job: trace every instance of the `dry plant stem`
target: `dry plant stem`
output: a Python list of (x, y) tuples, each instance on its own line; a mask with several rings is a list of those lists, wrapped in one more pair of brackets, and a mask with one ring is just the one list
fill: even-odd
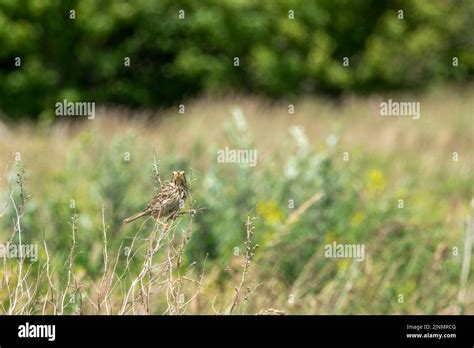
[(159, 192), (162, 186), (161, 178), (158, 170), (158, 166), (159, 166), (156, 155), (156, 151), (154, 147), (153, 151), (154, 155), (153, 174), (154, 172), (156, 183), (160, 186), (158, 186), (156, 191)]
[(64, 314), (64, 310), (72, 301), (71, 297), (67, 303), (64, 303), (69, 290), (72, 285), (73, 280), (75, 284), (75, 292), (73, 296), (75, 296), (78, 287), (73, 268), (74, 263), (76, 243), (77, 223), (77, 214), (75, 208), (73, 214), (71, 218), (71, 229), (72, 233), (71, 242), (68, 258), (67, 265), (67, 269), (68, 273), (66, 286), (62, 293), (59, 313), (60, 315)]
[[(129, 247), (125, 247), (126, 262), (124, 270), (120, 275), (115, 272), (123, 244), (121, 244), (113, 269), (110, 272), (111, 276), (110, 281), (107, 286), (107, 289), (105, 297), (103, 301), (107, 300), (110, 297), (117, 287), (119, 287), (121, 294), (120, 298), (123, 298), (120, 314), (125, 314), (131, 307), (135, 314), (135, 310), (134, 305), (135, 301), (134, 294), (129, 304), (128, 300), (135, 290), (135, 286), (140, 282), (142, 282), (144, 275), (142, 276), (134, 277), (131, 272), (130, 267), (131, 262), (144, 246), (142, 245), (135, 249), (135, 244), (138, 238), (139, 233), (143, 230), (146, 223), (146, 219), (141, 225), (139, 229), (135, 234)], [(128, 289), (126, 286), (122, 281), (127, 274), (133, 279), (132, 284)], [(150, 241), (155, 240), (156, 238), (156, 232), (159, 226), (155, 224)], [(142, 268), (142, 272), (146, 264), (147, 260), (146, 259)], [(115, 278), (115, 283), (112, 276)]]
[[(166, 230), (161, 230), (158, 236), (159, 224), (155, 224), (155, 227), (152, 233), (152, 237), (150, 242), (150, 246), (148, 250), (143, 263), (142, 268), (139, 274), (132, 282), (122, 302), (122, 306), (119, 314), (122, 315), (126, 313), (130, 307), (134, 308), (135, 294), (134, 296), (136, 286), (140, 283), (147, 273), (149, 268), (151, 268), (152, 264), (152, 259), (155, 254), (162, 246), (162, 240), (166, 234)], [(132, 298), (132, 302), (128, 303), (130, 298)]]
[(41, 269), (38, 269), (38, 273), (35, 281), (30, 284), (27, 280), (31, 278), (32, 263), (25, 269), (25, 255), (23, 253), (22, 219), (25, 213), (26, 200), (30, 197), (26, 194), (25, 187), (25, 172), (20, 161), (17, 161), (17, 182), (19, 189), (19, 196), (20, 200), (17, 205), (13, 196), (14, 191), (12, 178), (11, 183), (11, 188), (8, 201), (4, 208), (7, 208), (10, 202), (15, 212), (15, 217), (13, 221), (13, 231), (9, 243), (13, 243), (15, 237), (18, 233), (19, 251), (17, 261), (18, 265), (17, 269), (11, 273), (9, 271), (9, 262), (4, 254), (1, 287), (5, 286), (8, 300), (8, 308), (6, 308), (2, 300), (1, 307), (6, 314), (30, 314), (37, 301), (37, 296), (39, 285), (39, 281), (42, 276)]
[(289, 231), (289, 227), (297, 221), (308, 209), (319, 201), (324, 197), (324, 193), (318, 192), (309, 198), (297, 209), (289, 216), (284, 225), (282, 229), (276, 234), (276, 238), (273, 239), (268, 245), (269, 248), (277, 245), (282, 242), (283, 238)]
[[(146, 274), (140, 280), (140, 291), (141, 289), (140, 297), (140, 301), (143, 305), (146, 314), (150, 314), (150, 306), (151, 290), (153, 283), (152, 269), (153, 267), (152, 259), (154, 254), (159, 250), (157, 249), (150, 258), (146, 270)], [(153, 246), (154, 238), (151, 238), (149, 242), (149, 247), (147, 255), (149, 255), (154, 248)], [(163, 237), (168, 231), (169, 225), (162, 225), (163, 227), (161, 234)], [(145, 284), (145, 276), (148, 275), (148, 280)], [(155, 236), (157, 231), (154, 231)], [(158, 220), (155, 222), (159, 222)]]
[[(28, 282), (25, 281), (27, 294), (27, 299), (21, 308), (19, 312), (21, 314), (27, 314), (25, 315), (31, 314), (31, 311), (35, 308), (33, 308), (37, 301), (36, 295), (38, 291), (40, 278), (42, 277), (40, 268), (39, 270), (38, 268), (38, 273), (35, 278), (36, 279), (31, 286), (28, 286)], [(29, 275), (32, 267), (31, 263), (25, 275)]]
[(48, 296), (51, 291), (51, 295), (52, 297), (54, 293), (59, 293), (59, 290), (55, 287), (51, 277), (50, 268), (50, 258), (48, 250), (46, 243), (46, 241), (44, 241), (44, 245), (47, 259), (45, 267), (46, 267), (46, 273), (49, 285), (48, 290), (48, 291), (45, 297), (45, 301), (43, 307), (43, 314), (45, 314), (46, 307), (46, 303), (48, 303), (53, 306), (53, 314), (57, 315), (57, 307), (53, 300), (48, 300)]
[(200, 207), (202, 208), (191, 209), (187, 211), (181, 211), (177, 213), (176, 212), (176, 216), (182, 216), (180, 215), (191, 214), (189, 215), (193, 216), (197, 213), (206, 210), (210, 209), (206, 207)]
[(101, 301), (101, 295), (104, 289), (104, 285), (106, 281), (108, 274), (108, 253), (107, 232), (107, 228), (105, 222), (105, 207), (102, 202), (101, 209), (102, 222), (103, 242), (104, 246), (103, 249), (104, 267), (103, 274), (99, 288), (99, 293), (97, 307), (98, 312), (100, 313), (102, 304), (105, 304), (106, 313), (110, 315), (110, 309), (108, 305), (107, 299), (106, 295), (104, 301)]
[(196, 284), (197, 286), (196, 290), (189, 300), (185, 302), (181, 305), (181, 308), (185, 308), (181, 311), (181, 314), (185, 312), (188, 306), (197, 296), (204, 285), (204, 275), (206, 264), (207, 258), (207, 254), (206, 257), (204, 261), (202, 271), (200, 275), (199, 279), (197, 282), (195, 279), (191, 279), (187, 277), (183, 276), (182, 279)]
[[(168, 282), (168, 290), (167, 299), (171, 298), (173, 300), (168, 302), (168, 307), (166, 313), (171, 314), (180, 315), (181, 306), (184, 302), (181, 301), (181, 291), (182, 277), (180, 268), (181, 266), (183, 253), (186, 246), (189, 240), (188, 237), (190, 233), (192, 224), (192, 217), (185, 232), (183, 236), (181, 245), (176, 253), (174, 253), (174, 249), (171, 242), (168, 249), (168, 269), (169, 273)], [(177, 277), (176, 281), (173, 281), (173, 266), (172, 259), (176, 257), (176, 267)]]
[[(11, 240), (12, 241), (16, 233), (18, 233), (19, 246), (19, 250), (22, 250), (22, 236), (21, 221), (23, 217), (24, 213), (24, 208), (26, 197), (24, 186), (24, 171), (20, 161), (17, 162), (18, 171), (17, 175), (18, 179), (17, 182), (20, 189), (20, 204), (17, 206), (13, 197), (13, 188), (11, 191), (10, 196), (10, 200), (15, 211), (16, 218), (14, 222), (14, 228)], [(18, 259), (18, 263), (17, 280), (14, 292), (9, 292), (9, 308), (7, 312), (10, 315), (15, 313), (15, 310), (18, 303), (23, 296), (23, 284), (25, 280), (23, 275), (24, 257), (20, 252), (20, 256)], [(11, 279), (7, 282), (10, 283)]]
[(131, 278), (132, 276), (132, 275), (130, 271), (130, 262), (139, 251), (142, 247), (137, 248), (132, 255), (131, 251), (135, 249), (134, 248), (135, 243), (137, 240), (138, 234), (140, 233), (141, 229), (137, 231), (137, 232), (132, 239), (131, 246), (130, 244), (129, 250), (126, 254), (127, 257), (126, 262), (125, 270), (124, 271), (118, 279), (121, 279), (128, 273)]
[(350, 268), (349, 275), (350, 273), (349, 278), (337, 299), (334, 305), (332, 314), (337, 314), (340, 312), (344, 305), (346, 305), (348, 300), (348, 296), (350, 292), (353, 287), (354, 283), (358, 276), (360, 271), (358, 261), (354, 260)]
[[(168, 303), (168, 307), (164, 314), (168, 314), (179, 315), (185, 312), (189, 304), (198, 294), (203, 286), (204, 272), (206, 259), (199, 280), (192, 279), (186, 276), (186, 275), (190, 268), (194, 266), (196, 262), (191, 263), (183, 272), (182, 267), (184, 252), (191, 238), (192, 229), (194, 218), (194, 214), (199, 211), (205, 210), (207, 208), (201, 208), (195, 209), (191, 206), (189, 211), (183, 211), (177, 214), (178, 215), (189, 213), (190, 215), (190, 219), (188, 225), (183, 233), (180, 245), (175, 249), (172, 242), (174, 239), (174, 232), (169, 245), (168, 250), (167, 265), (168, 271), (167, 292), (166, 294)], [(189, 299), (185, 300), (184, 297), (185, 295), (182, 289), (184, 281), (190, 282), (197, 285), (196, 289)], [(176, 263), (175, 267), (176, 271), (176, 278), (173, 280), (173, 260), (176, 259)]]
[(189, 236), (192, 226), (192, 219), (191, 217), (189, 225), (185, 232), (183, 236), (181, 245), (178, 251), (177, 258), (176, 266), (177, 274), (176, 289), (176, 293), (175, 298), (179, 299), (175, 304), (175, 314), (180, 314), (181, 306), (180, 307), (181, 301), (181, 287), (183, 279), (181, 272), (181, 267), (184, 251), (190, 239)]
[[(116, 275), (116, 269), (118, 264), (119, 258), (122, 248), (122, 243), (119, 248), (115, 262), (111, 271), (110, 272), (109, 281), (107, 284), (106, 290), (103, 301), (106, 305), (106, 308), (108, 308), (108, 314), (112, 314), (111, 312), (112, 310), (110, 304), (108, 304), (109, 299), (115, 287), (113, 285), (112, 287), (113, 279)], [(121, 283), (121, 279), (117, 276), (117, 283), (119, 284)]]
[(167, 290), (166, 294), (168, 305), (168, 309), (173, 306), (173, 304), (178, 300), (175, 298), (175, 294), (173, 290), (173, 265), (172, 261), (173, 257), (172, 248), (172, 244), (170, 243), (168, 247), (167, 258), (167, 271), (168, 275)]
[(230, 315), (238, 303), (240, 293), (245, 283), (246, 277), (249, 271), (250, 266), (253, 258), (256, 247), (252, 245), (252, 237), (254, 228), (250, 217), (248, 215), (246, 225), (246, 237), (245, 244), (246, 246), (245, 257), (243, 266), (243, 270), (240, 282), (236, 288), (235, 287), (235, 292), (233, 300), (228, 312)]
[[(106, 309), (106, 314), (112, 314), (111, 312), (110, 297), (115, 287), (116, 286), (112, 286), (113, 281), (114, 277), (118, 277), (115, 271), (117, 266), (120, 254), (123, 245), (121, 242), (114, 265), (105, 281), (101, 283), (102, 288), (96, 286), (93, 280), (89, 278), (90, 282), (94, 288), (97, 295), (96, 301), (92, 300), (86, 292), (85, 297), (89, 302), (95, 309), (97, 314), (102, 314), (102, 306), (105, 305)], [(117, 282), (121, 283), (121, 280), (117, 278)]]
[(468, 217), (466, 223), (466, 234), (464, 246), (463, 261), (461, 273), (459, 289), (458, 296), (458, 301), (457, 314), (463, 314), (465, 307), (465, 299), (467, 284), (470, 268), (470, 264), (473, 240), (473, 221), (472, 217)]
[[(6, 255), (4, 256), (3, 269), (3, 275), (2, 284), (5, 284), (5, 287), (7, 291), (7, 296), (9, 304), (11, 304), (12, 303), (13, 291), (10, 287), (12, 280), (10, 276), (7, 262)], [(4, 313), (8, 313), (10, 311), (9, 310), (5, 308), (5, 306), (2, 300), (2, 308)]]
[[(120, 285), (121, 294), (121, 298), (125, 298), (125, 294), (128, 290), (122, 282), (122, 280), (127, 273), (132, 279), (133, 277), (130, 270), (130, 262), (135, 256), (140, 251), (141, 247), (138, 247), (135, 251), (134, 247), (137, 240), (138, 235), (143, 228), (146, 222), (143, 222), (140, 228), (136, 233), (132, 239), (131, 245), (126, 253), (127, 258), (125, 268), (121, 275), (117, 275), (114, 270), (114, 275), (116, 279), (114, 285), (109, 288), (108, 294), (112, 294), (116, 287)], [(120, 249), (117, 258), (116, 263), (117, 265), (120, 253)], [(134, 250), (133, 255), (130, 251)], [(116, 264), (113, 269), (116, 270)]]
[(31, 270), (31, 264), (28, 268), (27, 272), (25, 272), (25, 278), (24, 286), (26, 294), (26, 298), (21, 307), (17, 312), (22, 315), (27, 314), (28, 314), (27, 308), (32, 305), (33, 305), (36, 299), (34, 298), (33, 297), (35, 293), (34, 285), (35, 285), (37, 281), (30, 285), (28, 285), (28, 283), (25, 279), (30, 276), (29, 275)]

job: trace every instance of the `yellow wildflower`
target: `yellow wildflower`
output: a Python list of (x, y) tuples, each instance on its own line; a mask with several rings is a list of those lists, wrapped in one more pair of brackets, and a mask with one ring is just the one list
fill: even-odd
[(385, 179), (381, 171), (377, 169), (373, 169), (369, 172), (368, 177), (368, 189), (371, 191), (382, 191), (385, 187)]
[(269, 224), (272, 225), (282, 222), (284, 215), (283, 211), (280, 208), (277, 201), (272, 200), (264, 201), (258, 203), (256, 209), (258, 214), (263, 217), (264, 221)]
[(364, 213), (359, 211), (360, 212), (356, 212), (351, 218), (350, 223), (352, 226), (357, 226), (361, 224), (365, 219), (365, 215)]

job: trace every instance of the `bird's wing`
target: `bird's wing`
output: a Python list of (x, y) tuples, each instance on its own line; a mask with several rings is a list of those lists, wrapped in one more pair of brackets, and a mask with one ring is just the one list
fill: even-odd
[(172, 196), (172, 193), (174, 189), (172, 182), (168, 184), (163, 186), (161, 191), (150, 201), (147, 207), (148, 209), (152, 208), (156, 209), (157, 205), (161, 205), (168, 199)]

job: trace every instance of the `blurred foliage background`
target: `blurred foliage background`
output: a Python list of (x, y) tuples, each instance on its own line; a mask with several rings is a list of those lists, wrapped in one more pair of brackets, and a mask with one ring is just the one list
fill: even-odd
[[(186, 313), (212, 313), (233, 298), (241, 272), (242, 252), (247, 215), (255, 216), (255, 241), (259, 245), (248, 281), (252, 294), (238, 313), (256, 313), (273, 307), (292, 314), (474, 313), (474, 283), (471, 277), (461, 282), (461, 272), (473, 273), (474, 258), (469, 261), (468, 232), (473, 220), (473, 138), (474, 6), (473, 0), (263, 0), (148, 0), (122, 1), (0, 0), (0, 242), (19, 240), (13, 226), (17, 214), (11, 205), (22, 196), (16, 183), (18, 153), (25, 171), (27, 199), (22, 224), (24, 242), (40, 245), (40, 263), (28, 263), (33, 279), (50, 256), (53, 279), (64, 287), (71, 239), (71, 217), (77, 212), (77, 252), (74, 269), (86, 295), (94, 294), (104, 268), (102, 224), (106, 225), (111, 255), (116, 256), (121, 272), (128, 258), (119, 250), (137, 234), (144, 245), (153, 224), (150, 220), (141, 231), (138, 224), (122, 225), (122, 219), (142, 209), (153, 193), (154, 178), (151, 172), (155, 151), (165, 180), (173, 169), (185, 170), (192, 186), (190, 203), (209, 209), (193, 218), (193, 234), (185, 251), (183, 268), (190, 266), (197, 276), (206, 270), (205, 288)], [(61, 100), (97, 102), (97, 118), (81, 122), (54, 122), (54, 104)], [(422, 118), (380, 117), (380, 103), (385, 98), (420, 102)], [(324, 257), (324, 247), (333, 242), (366, 245), (365, 261)], [(218, 163), (216, 151), (226, 148), (258, 150), (258, 166)], [(51, 284), (40, 280), (37, 300), (31, 301), (31, 312), (36, 314)], [(5, 279), (0, 282), (0, 313), (9, 303)], [(167, 302), (159, 295), (153, 297), (153, 313), (163, 313)], [(177, 236), (190, 219), (186, 215), (178, 221)], [(186, 102), (186, 115), (177, 112), (176, 104)], [(140, 271), (139, 259), (130, 265), (131, 272)], [(289, 100), (296, 108), (295, 114), (289, 114)], [(21, 66), (15, 67), (15, 57), (21, 57)], [(344, 152), (350, 153), (350, 160), (343, 161)], [(396, 300), (401, 293), (406, 299), (401, 303)], [(342, 65), (344, 57), (349, 58), (349, 66)], [(322, 200), (310, 202), (319, 193)], [(65, 312), (76, 313), (73, 305)]]
[[(314, 1), (298, 0), (255, 1), (251, 0), (139, 0), (135, 1), (113, 0), (94, 1), (26, 0), (0, 0), (0, 111), (11, 118), (25, 117), (51, 119), (54, 113), (54, 104), (63, 99), (125, 105), (144, 108), (168, 105), (203, 92), (237, 91), (276, 97), (316, 93), (336, 95), (349, 91), (360, 93), (406, 88), (417, 88), (448, 80), (462, 82), (472, 77), (474, 70), (474, 44), (472, 23), (474, 4), (471, 0), (443, 0), (431, 1), (397, 0)], [(21, 67), (15, 67), (15, 57), (21, 57)], [(349, 68), (342, 65), (344, 56), (349, 58)], [(124, 65), (124, 57), (130, 57), (130, 67)], [(459, 58), (459, 66), (453, 67), (453, 57)], [(70, 19), (70, 9), (75, 10), (75, 19)], [(399, 19), (397, 10), (403, 10), (403, 19)], [(239, 58), (239, 66), (234, 65), (235, 56)]]

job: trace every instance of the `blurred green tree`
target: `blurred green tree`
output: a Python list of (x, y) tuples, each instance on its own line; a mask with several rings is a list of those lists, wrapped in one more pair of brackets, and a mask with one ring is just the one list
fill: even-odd
[[(273, 97), (292, 96), (303, 93), (323, 93), (337, 95), (345, 91), (364, 93), (393, 89), (424, 87), (433, 82), (453, 81), (462, 82), (472, 77), (474, 70), (474, 44), (472, 26), (474, 3), (470, 0), (415, 1), (411, 0), (322, 0), (318, 1), (296, 0), (261, 1), (245, 0), (136, 0), (71, 1), (47, 0), (1, 0), (0, 5), (0, 112), (11, 118), (52, 118), (56, 101), (64, 99), (128, 105), (134, 107), (154, 107), (174, 103), (202, 92), (224, 92), (234, 90)], [(342, 65), (346, 57), (348, 66)]]

